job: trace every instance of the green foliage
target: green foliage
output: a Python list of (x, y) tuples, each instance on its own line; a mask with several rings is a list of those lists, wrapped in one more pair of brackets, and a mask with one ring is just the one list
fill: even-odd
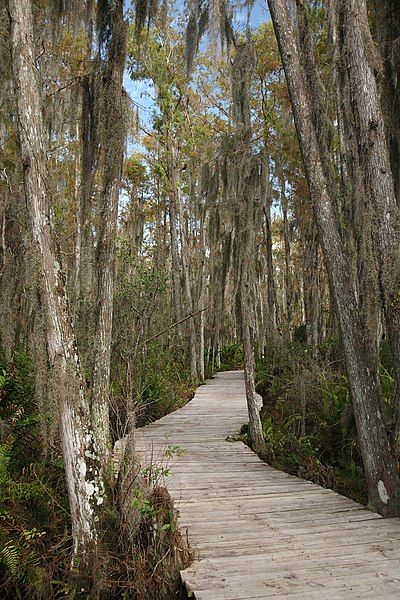
[[(313, 357), (302, 341), (281, 344), (267, 350), (264, 357), (257, 365), (257, 389), (263, 399), (262, 419), (266, 446), (267, 460), (276, 467), (334, 489), (362, 502), (366, 500), (365, 485), (352, 408), (348, 390), (348, 381), (340, 362), (331, 359), (336, 353), (336, 340), (326, 341), (317, 358)], [(348, 485), (351, 479), (354, 485)]]
[(307, 435), (299, 436), (291, 429), (290, 424), (274, 424), (270, 418), (263, 421), (263, 430), (267, 448), (268, 456), (268, 460), (278, 468), (286, 471), (294, 475), (304, 477), (322, 485), (331, 487), (332, 483), (332, 477), (331, 468), (323, 464), (320, 459), (319, 447), (315, 447), (315, 440)]
[(146, 168), (140, 156), (136, 154), (133, 154), (126, 160), (125, 165), (125, 175), (127, 180), (135, 186), (137, 187), (144, 183), (146, 176)]
[(142, 476), (150, 483), (154, 485), (156, 483), (162, 479), (170, 475), (170, 470), (168, 467), (160, 466), (154, 464), (150, 464), (142, 469), (141, 472)]
[(131, 501), (133, 508), (140, 513), (141, 516), (145, 516), (151, 519), (154, 519), (157, 513), (156, 507), (151, 503), (150, 499), (146, 496), (141, 488), (136, 488), (135, 492)]
[[(124, 496), (124, 509), (121, 515), (109, 507), (104, 529), (108, 532), (103, 538), (104, 549), (107, 548), (107, 561), (104, 565), (104, 583), (101, 589), (107, 590), (104, 597), (129, 598), (140, 600), (175, 597), (180, 586), (179, 571), (189, 564), (190, 552), (177, 527), (178, 513), (175, 509), (171, 497), (163, 484), (163, 479), (168, 476), (169, 468), (161, 461), (152, 463), (141, 469), (140, 478), (134, 480), (128, 487), (122, 486), (121, 491)], [(115, 535), (116, 531), (120, 531), (120, 535)], [(173, 454), (179, 450), (172, 449)]]
[[(171, 471), (167, 461), (185, 450), (177, 445), (167, 445), (161, 464), (156, 462), (141, 470), (139, 483), (131, 498), (131, 521), (122, 524), (118, 488), (109, 488), (108, 493), (115, 501), (103, 512), (101, 526), (101, 556), (96, 557), (93, 569), (85, 567), (85, 573), (78, 567), (71, 570), (71, 526), (63, 463), (59, 447), (45, 452), (46, 446), (41, 436), (41, 423), (35, 401), (35, 385), (32, 364), (24, 354), (17, 354), (9, 365), (4, 359), (0, 363), (0, 390), (1, 398), (0, 427), (3, 435), (0, 447), (0, 576), (2, 597), (49, 600), (63, 597), (87, 598), (98, 597), (98, 589), (108, 597), (126, 597), (142, 600), (158, 597), (172, 597), (179, 585), (179, 570), (188, 564), (189, 553), (177, 527), (177, 515), (170, 497), (161, 484)], [(165, 392), (165, 386), (159, 386), (154, 398)], [(155, 372), (155, 354), (148, 368)], [(166, 364), (171, 368), (172, 361), (169, 355)], [(177, 377), (175, 373), (175, 395)]]
[(182, 364), (177, 363), (175, 353), (171, 350), (163, 349), (156, 343), (148, 349), (146, 362), (139, 374), (141, 386), (138, 390), (138, 421), (140, 425), (156, 420), (184, 405), (193, 395), (197, 384), (192, 380), (189, 370)]
[(171, 459), (175, 456), (179, 456), (183, 455), (186, 451), (186, 449), (180, 446), (181, 445), (168, 445), (166, 450), (165, 451), (165, 455), (167, 459)]
[(17, 353), (9, 364), (2, 356), (0, 364), (0, 394), (1, 398), (0, 421), (3, 442), (0, 446), (0, 578), (3, 582), (3, 593), (19, 597), (50, 597), (47, 585), (49, 572), (64, 568), (63, 561), (69, 557), (53, 549), (54, 543), (70, 529), (67, 497), (64, 480), (64, 469), (56, 454), (51, 457), (44, 454), (44, 445), (41, 436), (41, 420), (37, 411), (34, 394), (35, 386), (32, 363), (24, 353)]
[(157, 419), (185, 404), (193, 395), (197, 382), (193, 381), (190, 374), (188, 357), (176, 328), (166, 331), (164, 335), (157, 336), (157, 332), (165, 330), (165, 323), (171, 319), (169, 308), (171, 289), (164, 270), (153, 268), (149, 261), (133, 258), (130, 253), (130, 240), (121, 246), (118, 259), (123, 268), (118, 270), (114, 309), (112, 366), (112, 387), (113, 391), (112, 422), (115, 438), (121, 437), (125, 433), (126, 413), (127, 407), (134, 412), (137, 426), (141, 426)]
[(221, 365), (220, 370), (222, 371), (235, 370), (243, 368), (243, 349), (241, 345), (234, 343), (230, 343), (232, 344), (227, 344), (222, 347), (220, 355)]

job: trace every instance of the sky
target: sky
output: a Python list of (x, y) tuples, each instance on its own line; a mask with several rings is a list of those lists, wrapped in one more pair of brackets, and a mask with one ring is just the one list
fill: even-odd
[[(139, 107), (140, 120), (144, 125), (150, 122), (154, 105), (153, 89), (149, 82), (145, 81), (132, 81), (126, 72), (124, 80), (124, 85), (126, 90), (132, 99), (133, 103)], [(256, 29), (260, 24), (269, 20), (270, 18), (267, 6), (267, 0), (255, 0), (253, 6), (250, 17), (250, 25), (252, 29)], [(247, 8), (243, 2), (233, 2), (235, 15), (234, 26), (236, 32), (244, 31), (247, 21)], [(184, 10), (184, 5), (182, 0), (178, 0), (175, 4), (177, 13), (181, 16)], [(125, 8), (129, 8), (134, 2), (127, 0)]]

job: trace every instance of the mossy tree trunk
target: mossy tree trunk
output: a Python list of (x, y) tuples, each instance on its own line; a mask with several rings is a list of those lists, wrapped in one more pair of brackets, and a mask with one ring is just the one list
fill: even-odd
[(349, 274), (350, 270), (339, 231), (335, 202), (330, 195), (329, 184), (324, 168), (312, 115), (311, 104), (306, 82), (307, 74), (301, 61), (296, 37), (285, 0), (268, 0), (271, 15), (287, 80), (295, 123), (316, 220), (341, 332), (359, 440), (367, 482), (370, 507), (386, 516), (400, 515), (400, 480), (395, 461), (390, 449), (387, 433), (380, 410), (381, 392), (378, 374), (370, 358), (369, 350), (365, 343), (355, 295)]
[(358, 144), (359, 158), (365, 181), (365, 191), (372, 207), (375, 229), (373, 233), (378, 261), (379, 279), (382, 296), (387, 332), (394, 368), (396, 383), (396, 392), (394, 401), (398, 415), (400, 400), (400, 219), (400, 213), (395, 191), (395, 184), (391, 168), (390, 155), (385, 133), (385, 124), (375, 72), (376, 68), (375, 51), (369, 28), (366, 0), (338, 0), (340, 8), (341, 50), (346, 58), (346, 62), (349, 75), (351, 104), (353, 112), (354, 131)]
[(30, 0), (9, 0), (8, 7), (11, 20), (11, 41), (14, 87), (17, 110), (17, 124), (23, 168), (24, 186), (30, 229), (41, 279), (39, 292), (46, 311), (46, 329), (48, 353), (52, 383), (58, 395), (61, 443), (71, 512), (72, 530), (75, 557), (87, 556), (97, 541), (96, 523), (98, 512), (103, 502), (104, 487), (101, 475), (96, 441), (91, 428), (90, 412), (85, 390), (67, 294), (65, 276), (62, 270), (60, 255), (54, 234), (46, 151), (46, 142), (41, 109), (40, 92), (35, 60), (32, 6)]
[(100, 40), (100, 45), (105, 47), (106, 57), (102, 75), (102, 110), (103, 114), (102, 133), (102, 143), (104, 155), (103, 178), (100, 199), (100, 220), (97, 247), (96, 267), (97, 275), (96, 329), (92, 401), (93, 428), (104, 466), (107, 462), (110, 448), (109, 402), (110, 369), (116, 251), (118, 207), (125, 141), (125, 120), (123, 94), (123, 81), (126, 53), (127, 26), (123, 17), (123, 0), (109, 1), (106, 9), (107, 20), (103, 31), (99, 33), (106, 41)]
[(249, 430), (252, 447), (257, 452), (261, 452), (264, 447), (264, 442), (261, 421), (256, 401), (255, 382), (255, 367), (254, 344), (252, 332), (254, 328), (254, 323), (252, 318), (251, 303), (251, 273), (250, 264), (251, 260), (252, 238), (251, 231), (254, 225), (253, 219), (254, 209), (250, 204), (245, 212), (249, 215), (248, 219), (242, 223), (243, 230), (240, 239), (243, 243), (241, 246), (241, 262), (239, 274), (240, 280), (239, 288), (240, 300), (241, 325), (243, 342), (244, 358), (244, 366), (245, 386), (249, 420)]
[(397, 197), (397, 201), (400, 202), (400, 122), (399, 118), (400, 110), (400, 4), (392, 0), (374, 0), (375, 11), (374, 18), (376, 25), (376, 34), (382, 55), (384, 68), (384, 75), (381, 79), (382, 99), (382, 104), (384, 112), (388, 144)]

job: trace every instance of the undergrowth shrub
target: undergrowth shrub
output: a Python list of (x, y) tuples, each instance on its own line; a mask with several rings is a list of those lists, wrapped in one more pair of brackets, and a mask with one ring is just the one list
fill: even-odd
[[(191, 563), (191, 553), (188, 540), (183, 537), (178, 527), (178, 514), (174, 507), (172, 499), (165, 486), (165, 482), (171, 471), (167, 460), (179, 450), (174, 447), (167, 447), (164, 456), (155, 456), (154, 461), (143, 468), (139, 466), (134, 474), (125, 481), (121, 479), (113, 491), (113, 500), (108, 506), (102, 518), (101, 529), (103, 536), (88, 588), (92, 585), (92, 598), (125, 598), (135, 600), (168, 600), (179, 597), (181, 584), (179, 572)], [(80, 579), (74, 589), (81, 585)]]
[(257, 390), (264, 400), (261, 414), (266, 445), (266, 460), (278, 468), (313, 481), (326, 487), (330, 487), (361, 502), (366, 502), (366, 490), (352, 407), (348, 389), (348, 383), (336, 341), (332, 339), (326, 341), (320, 349), (318, 359), (314, 357), (306, 346), (300, 342), (282, 343), (267, 349), (264, 356), (257, 364)]
[(140, 403), (138, 415), (140, 426), (158, 419), (167, 414), (181, 407), (193, 397), (198, 382), (193, 379), (187, 366), (178, 362), (172, 351), (160, 352), (160, 348), (154, 347), (149, 350), (145, 368), (141, 373)]
[(178, 514), (174, 507), (172, 499), (165, 486), (166, 481), (171, 473), (170, 458), (185, 451), (181, 447), (175, 446), (167, 446), (163, 456), (154, 457), (153, 461), (138, 470), (136, 479), (130, 495), (129, 509), (124, 511), (124, 521), (121, 527), (121, 536), (119, 542), (118, 555), (125, 558), (123, 562), (113, 561), (117, 569), (110, 572), (108, 579), (118, 581), (120, 587), (113, 587), (113, 598), (124, 592), (130, 598), (141, 600), (153, 599), (168, 600), (177, 596), (177, 592), (180, 588), (180, 571), (191, 563), (191, 553), (188, 540), (183, 538), (178, 526)]
[(34, 400), (34, 377), (32, 363), (24, 353), (18, 353), (9, 364), (1, 356), (0, 400), (0, 426), (1, 430), (0, 465), (0, 576), (3, 594), (11, 598), (17, 597), (52, 598), (52, 578), (62, 566), (69, 553), (70, 540), (65, 532), (69, 530), (69, 513), (62, 461), (58, 455), (45, 454), (41, 434), (41, 419)]
[(116, 290), (114, 300), (113, 339), (111, 366), (111, 383), (112, 393), (111, 422), (115, 441), (126, 433), (127, 417), (129, 413), (134, 415), (138, 426), (142, 426), (160, 418), (178, 408), (191, 399), (198, 382), (193, 380), (190, 373), (190, 358), (182, 336), (186, 323), (182, 323), (182, 328), (174, 327), (164, 330), (165, 324), (171, 321), (170, 307), (171, 283), (164, 270), (154, 268), (146, 259), (131, 256), (129, 239), (119, 250), (120, 267), (117, 271)]
[(140, 427), (150, 423), (178, 409), (188, 402), (193, 396), (198, 383), (192, 377), (187, 365), (177, 359), (172, 349), (164, 348), (159, 344), (154, 344), (149, 346), (144, 357), (134, 361), (130, 367), (130, 376), (132, 383), (129, 387), (125, 384), (126, 379), (119, 374), (114, 373), (112, 384), (111, 411), (111, 420), (114, 440), (121, 438), (126, 432), (127, 412), (131, 411), (135, 416), (136, 425)]
[[(114, 481), (108, 490), (109, 503), (102, 518), (98, 551), (84, 571), (78, 565), (71, 569), (72, 542), (68, 500), (63, 462), (58, 440), (49, 450), (42, 436), (41, 418), (50, 419), (50, 415), (39, 415), (35, 399), (34, 369), (26, 354), (20, 353), (9, 363), (0, 355), (0, 598), (23, 598), (47, 600), (64, 597), (89, 600), (100, 598), (128, 598), (134, 600), (166, 600), (175, 596), (180, 587), (179, 570), (186, 567), (190, 560), (189, 547), (177, 528), (177, 513), (163, 482), (169, 473), (169, 468), (155, 464), (150, 468), (140, 469), (132, 487), (127, 490)], [(122, 517), (122, 504), (128, 500), (131, 506), (129, 524)], [(165, 453), (168, 459), (179, 449), (169, 446)]]
[(231, 343), (225, 345), (221, 348), (220, 355), (220, 370), (223, 371), (237, 370), (243, 368), (243, 349), (241, 344)]

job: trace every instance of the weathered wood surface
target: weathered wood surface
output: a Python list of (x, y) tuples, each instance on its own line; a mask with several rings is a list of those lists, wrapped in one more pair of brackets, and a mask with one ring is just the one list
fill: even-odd
[(245, 444), (226, 441), (227, 436), (237, 433), (247, 417), (243, 377), (241, 372), (222, 372), (198, 389), (193, 400), (181, 409), (138, 431), (135, 445), (142, 456), (152, 456), (154, 462), (165, 460), (165, 451), (168, 446), (180, 445), (186, 452), (171, 459), (171, 473), (166, 483), (180, 512), (180, 526), (187, 530), (195, 556), (194, 563), (181, 574), (189, 594), (200, 600), (243, 600), (266, 598), (314, 599), (400, 598), (400, 519), (385, 520), (356, 503), (334, 492), (276, 470), (264, 463)]

